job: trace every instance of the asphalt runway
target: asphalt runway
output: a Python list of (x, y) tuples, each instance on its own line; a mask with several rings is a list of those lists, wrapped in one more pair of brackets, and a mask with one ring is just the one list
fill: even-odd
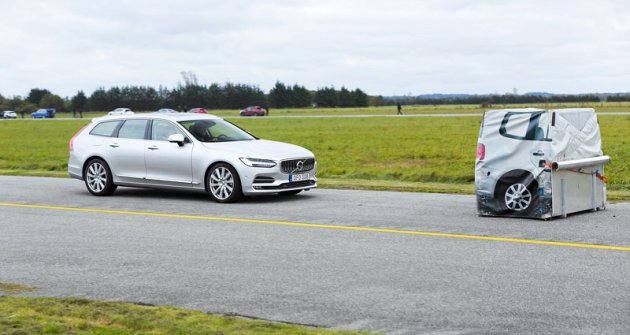
[(546, 220), (477, 217), (474, 196), (391, 192), (330, 190), (317, 189), (291, 197), (269, 196), (246, 199), (236, 204), (216, 204), (203, 194), (120, 188), (110, 197), (91, 197), (82, 182), (74, 179), (0, 176), (0, 283), (15, 283), (40, 289), (20, 296), (80, 297), (182, 307), (212, 313), (233, 314), (276, 321), (343, 329), (379, 331), (396, 334), (630, 334), (630, 203), (610, 203), (605, 210)]

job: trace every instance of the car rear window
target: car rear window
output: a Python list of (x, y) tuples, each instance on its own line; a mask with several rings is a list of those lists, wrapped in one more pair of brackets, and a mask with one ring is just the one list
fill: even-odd
[(114, 131), (117, 127), (122, 121), (107, 121), (109, 122), (104, 122), (100, 123), (94, 127), (90, 133), (91, 135), (102, 136), (112, 137)]

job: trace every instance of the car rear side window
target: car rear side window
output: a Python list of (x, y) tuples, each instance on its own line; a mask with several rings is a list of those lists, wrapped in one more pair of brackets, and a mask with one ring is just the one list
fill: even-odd
[(145, 139), (146, 127), (149, 120), (127, 120), (121, 127), (118, 133), (118, 138), (141, 139)]
[(112, 137), (115, 130), (122, 121), (110, 121), (108, 122), (104, 122), (100, 123), (94, 127), (90, 133), (92, 135), (111, 137)]

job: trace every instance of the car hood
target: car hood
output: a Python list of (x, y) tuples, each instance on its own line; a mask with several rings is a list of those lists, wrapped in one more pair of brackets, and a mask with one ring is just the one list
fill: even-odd
[(238, 155), (244, 157), (268, 159), (280, 159), (304, 157), (309, 157), (314, 156), (312, 152), (302, 147), (296, 145), (268, 140), (248, 140), (244, 141), (203, 143), (203, 146), (209, 149), (230, 152)]

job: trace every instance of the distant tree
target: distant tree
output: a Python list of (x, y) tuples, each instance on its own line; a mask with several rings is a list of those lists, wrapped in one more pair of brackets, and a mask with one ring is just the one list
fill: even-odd
[(242, 96), (242, 102), (243, 106), (248, 106), (257, 105), (264, 106), (267, 102), (265, 94), (258, 86), (241, 85), (240, 88)]
[(159, 108), (167, 108), (178, 109), (178, 105), (177, 104), (170, 101), (170, 90), (167, 88), (160, 85), (157, 91), (157, 96)]
[(107, 103), (105, 111), (106, 110), (113, 110), (113, 109), (122, 107), (125, 108), (132, 108), (129, 106), (124, 105), (122, 90), (118, 87), (111, 87), (107, 92)]
[(42, 89), (34, 88), (33, 90), (32, 88), (26, 98), (26, 101), (36, 105), (41, 106), (39, 104), (43, 97), (47, 94), (51, 94), (51, 92), (46, 89)]
[(290, 102), (289, 91), (285, 85), (281, 82), (277, 81), (274, 87), (270, 91), (268, 97), (269, 102), (273, 107), (278, 108), (284, 108), (288, 107)]
[(7, 105), (8, 105), (8, 101), (0, 93), (0, 111), (8, 110)]
[(369, 105), (377, 107), (379, 106), (383, 106), (384, 104), (384, 100), (383, 96), (379, 95), (380, 96), (370, 96), (369, 99)]
[(352, 98), (350, 92), (346, 88), (342, 86), (341, 90), (338, 92), (338, 96), (339, 106), (342, 107), (353, 107), (353, 103)]
[(107, 92), (102, 87), (95, 90), (89, 98), (88, 101), (88, 109), (94, 111), (104, 111), (108, 110), (108, 103)]
[(339, 99), (337, 93), (333, 87), (329, 88), (325, 87), (317, 90), (315, 97), (315, 102), (318, 107), (324, 107), (322, 108), (331, 107), (335, 107), (339, 106)]
[(52, 94), (48, 94), (44, 95), (38, 105), (42, 108), (54, 108), (59, 111), (61, 111), (65, 110), (65, 102), (60, 96)]
[(207, 98), (207, 106), (212, 109), (220, 109), (224, 102), (223, 100), (224, 100), (222, 89), (218, 84), (214, 83), (208, 87), (206, 100)]
[(86, 110), (88, 100), (86, 96), (82, 90), (79, 90), (77, 94), (71, 99), (72, 104), (72, 108), (76, 111), (77, 110)]
[(292, 93), (293, 97), (294, 107), (302, 108), (307, 107), (311, 107), (313, 102), (313, 98), (311, 92), (306, 89), (305, 87), (295, 84), (292, 89)]
[(240, 100), (237, 86), (231, 83), (227, 83), (224, 87), (224, 92), (223, 99), (224, 103), (227, 108), (238, 108), (239, 102)]
[(28, 103), (20, 97), (18, 96), (14, 96), (13, 98), (9, 99), (5, 99), (5, 109), (8, 110), (13, 110), (17, 112), (18, 108)]
[(12, 109), (18, 114), (22, 114), (22, 111), (26, 116), (27, 114), (30, 118), (30, 114), (38, 109), (38, 105), (26, 102)]
[(619, 94), (615, 95), (611, 95), (606, 98), (606, 101), (611, 102), (621, 102), (630, 101), (630, 94)]
[(369, 102), (368, 95), (358, 88), (351, 92), (351, 97), (353, 106), (356, 107), (367, 107), (369, 106)]

